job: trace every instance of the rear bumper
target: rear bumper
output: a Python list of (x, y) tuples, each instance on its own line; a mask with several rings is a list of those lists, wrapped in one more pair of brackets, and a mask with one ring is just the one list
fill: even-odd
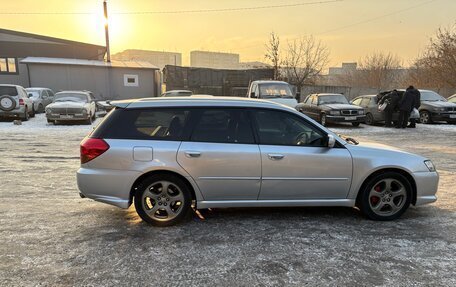
[(24, 115), (25, 109), (26, 108), (21, 106), (19, 109), (15, 109), (11, 111), (6, 111), (0, 110), (0, 118), (18, 118)]
[(417, 192), (416, 205), (417, 206), (434, 202), (437, 200), (436, 194), (438, 189), (439, 176), (437, 172), (417, 172), (412, 174), (415, 180), (417, 188)]
[(88, 198), (122, 208), (127, 208), (131, 205), (130, 198), (130, 192), (134, 182), (140, 175), (141, 173), (134, 171), (99, 169), (81, 168), (77, 172), (77, 183), (81, 194)]
[(327, 115), (326, 118), (327, 122), (364, 122), (366, 117), (364, 116), (366, 115), (348, 116), (335, 116)]

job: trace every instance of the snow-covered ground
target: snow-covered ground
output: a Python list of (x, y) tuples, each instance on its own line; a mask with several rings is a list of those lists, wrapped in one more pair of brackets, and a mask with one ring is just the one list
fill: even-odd
[(337, 133), (350, 135), (361, 141), (377, 141), (427, 156), (433, 160), (440, 172), (439, 199), (435, 204), (410, 209), (401, 219), (393, 222), (375, 222), (364, 219), (356, 210), (349, 208), (297, 208), (219, 209), (206, 213), (206, 220), (202, 221), (195, 217), (192, 222), (169, 228), (153, 228), (141, 222), (133, 207), (124, 210), (78, 197), (75, 174), (79, 164), (79, 143), (93, 128), (88, 125), (48, 125), (43, 113), (20, 126), (16, 126), (11, 122), (0, 122), (0, 286), (75, 286), (149, 285), (154, 286), (177, 285), (295, 285), (299, 286), (354, 285), (410, 286), (415, 285), (456, 286), (456, 135), (456, 125), (418, 125), (416, 129), (386, 129), (382, 127), (338, 125), (329, 127)]

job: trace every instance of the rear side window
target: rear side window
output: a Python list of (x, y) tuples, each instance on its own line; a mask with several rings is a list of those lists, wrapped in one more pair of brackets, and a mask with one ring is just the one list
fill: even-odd
[(17, 96), (18, 94), (16, 87), (0, 86), (0, 96), (6, 95), (13, 96)]
[(254, 137), (248, 116), (244, 110), (240, 109), (209, 109), (207, 110), (199, 110), (200, 115), (197, 120), (191, 137), (191, 141), (202, 142), (229, 143), (254, 144)]
[(115, 109), (100, 125), (91, 136), (96, 138), (117, 139), (157, 140), (182, 140), (185, 125), (189, 114), (189, 110), (179, 109), (133, 109), (129, 110), (121, 109)]
[(361, 106), (363, 107), (367, 107), (369, 106), (370, 98), (363, 98), (362, 103), (361, 101)]

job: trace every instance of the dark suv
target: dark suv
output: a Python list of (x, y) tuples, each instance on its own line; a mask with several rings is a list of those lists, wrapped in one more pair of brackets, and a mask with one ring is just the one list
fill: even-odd
[(312, 94), (306, 97), (304, 101), (296, 106), (297, 110), (318, 121), (324, 126), (329, 122), (350, 122), (354, 126), (359, 126), (359, 124), (365, 121), (364, 109), (358, 106), (350, 104), (344, 95), (338, 94), (320, 93), (322, 94)]

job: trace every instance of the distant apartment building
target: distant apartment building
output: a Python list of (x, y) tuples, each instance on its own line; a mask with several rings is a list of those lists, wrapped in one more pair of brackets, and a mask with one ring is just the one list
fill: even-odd
[(216, 52), (202, 51), (190, 51), (190, 67), (200, 67), (220, 69), (238, 69), (239, 67), (240, 59), (239, 54), (227, 53)]
[(135, 61), (148, 62), (161, 69), (163, 69), (165, 65), (169, 65), (182, 66), (182, 57), (181, 53), (171, 52), (166, 52), (143, 50), (132, 49), (128, 49), (121, 52), (114, 54), (111, 58), (115, 60), (126, 61)]

